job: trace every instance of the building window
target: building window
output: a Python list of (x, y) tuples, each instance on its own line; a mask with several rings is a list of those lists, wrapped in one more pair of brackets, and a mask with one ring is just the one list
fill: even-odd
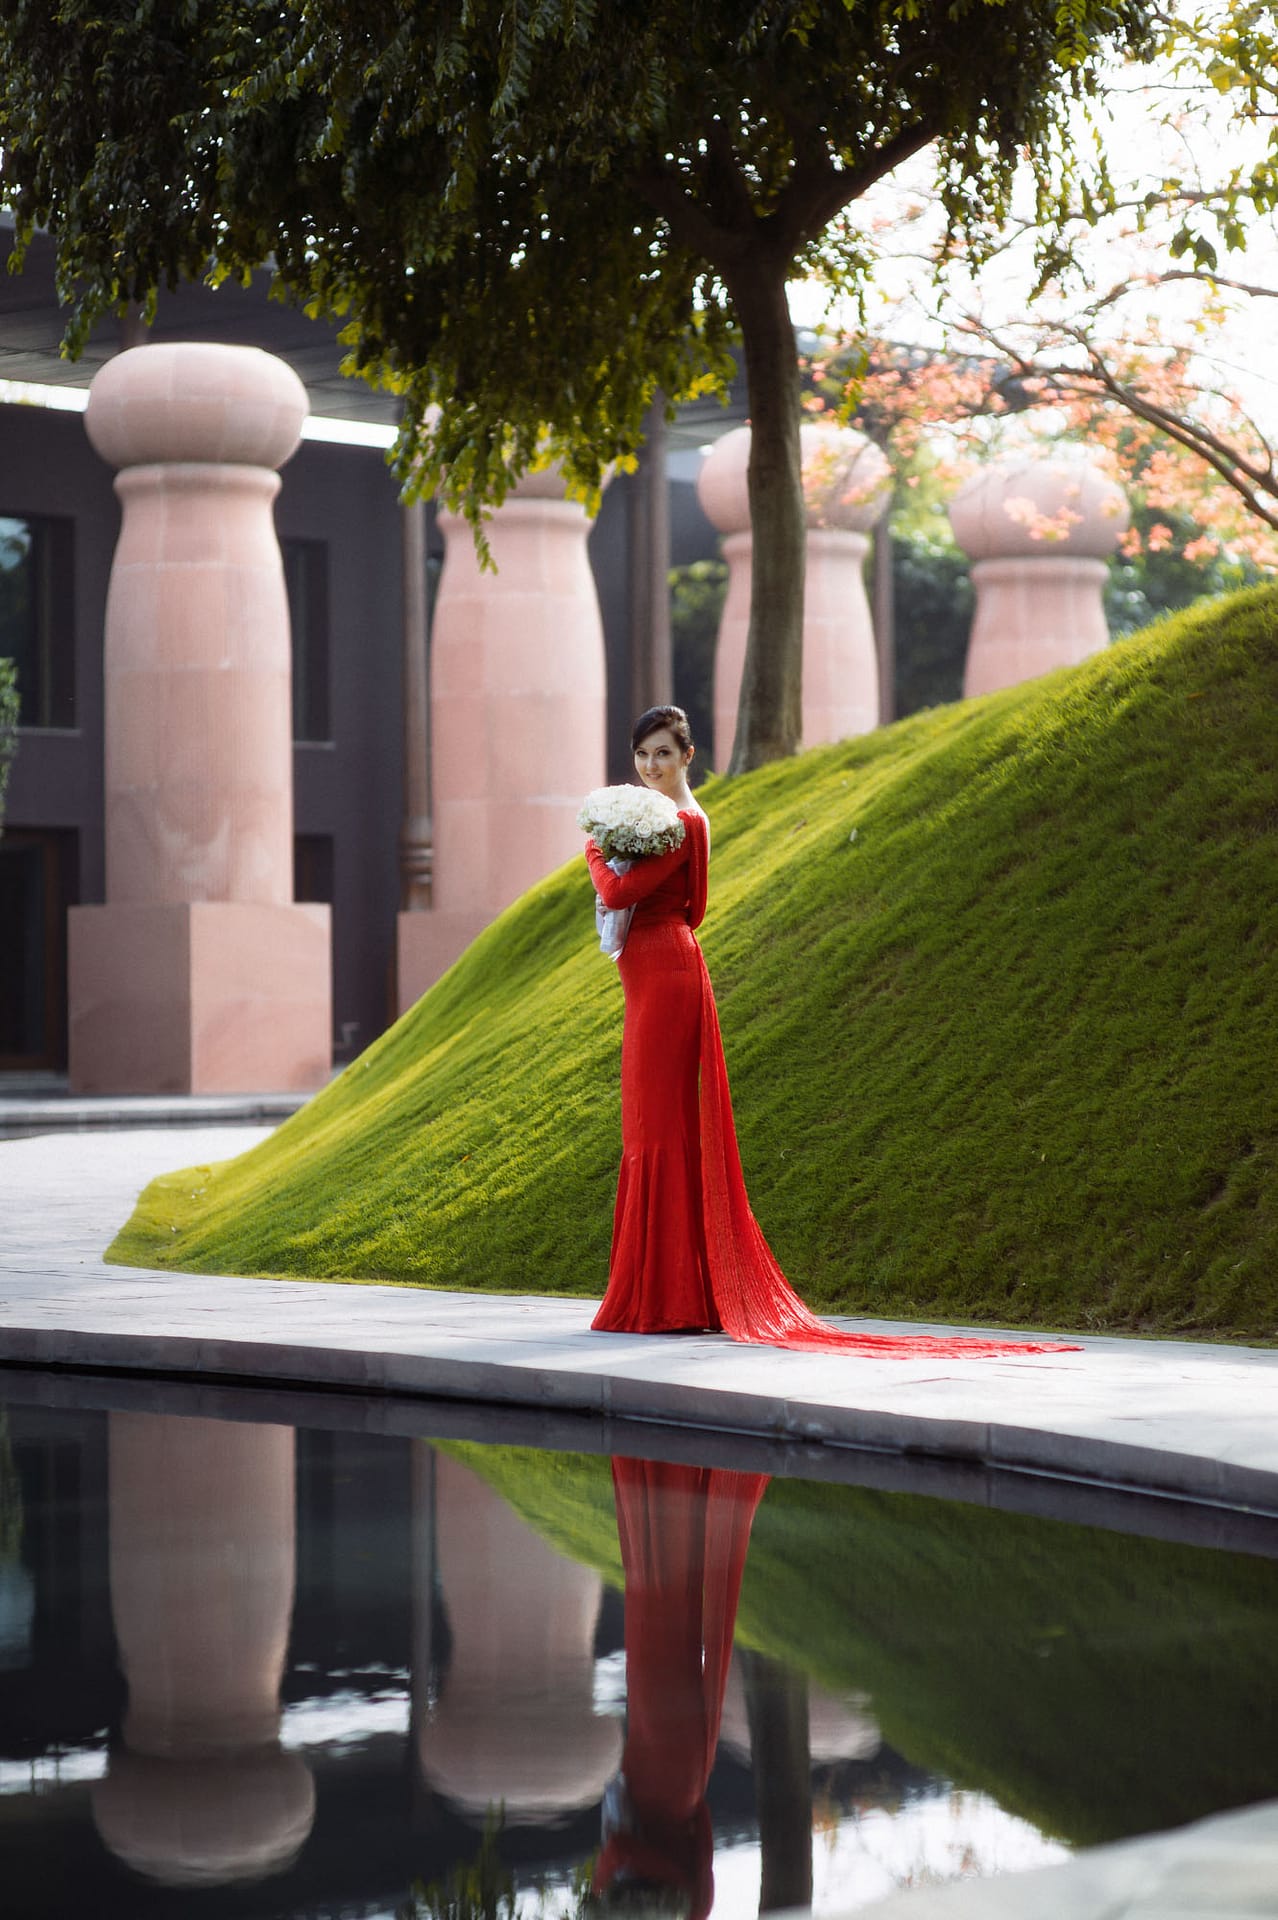
[(299, 834), (294, 837), (294, 878), (293, 897), (295, 902), (332, 904), (334, 900), (334, 840), (330, 835)]
[(328, 552), (325, 542), (287, 538), (280, 541), (288, 599), (292, 656), (292, 728), (294, 741), (326, 742), (332, 739), (331, 715), (328, 586)]
[(20, 701), (19, 725), (26, 729), (75, 727), (73, 574), (72, 569), (72, 522), (62, 519), (24, 515), (0, 515), (0, 655), (15, 660)]

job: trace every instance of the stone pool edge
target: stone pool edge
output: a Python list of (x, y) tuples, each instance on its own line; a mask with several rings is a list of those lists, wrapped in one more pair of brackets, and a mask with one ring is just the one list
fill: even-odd
[(1278, 1472), (1205, 1451), (1183, 1450), (1011, 1419), (934, 1415), (826, 1399), (814, 1394), (725, 1387), (706, 1380), (674, 1380), (604, 1367), (582, 1367), (564, 1343), (565, 1364), (352, 1346), (322, 1345), (175, 1333), (0, 1325), (0, 1367), (173, 1379), (265, 1389), (306, 1387), (313, 1392), (485, 1404), (528, 1412), (567, 1413), (697, 1432), (776, 1440), (917, 1460), (953, 1462), (1278, 1516)]

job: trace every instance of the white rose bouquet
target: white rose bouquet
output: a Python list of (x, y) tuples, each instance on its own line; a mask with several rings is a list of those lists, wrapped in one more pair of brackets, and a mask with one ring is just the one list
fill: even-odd
[[(613, 870), (621, 875), (629, 870), (635, 859), (665, 853), (681, 846), (686, 832), (674, 802), (662, 794), (630, 784), (595, 789), (584, 798), (577, 817), (578, 826), (589, 833)], [(624, 946), (634, 908), (608, 910), (596, 894), (596, 924), (602, 951), (616, 961)]]
[(661, 793), (632, 785), (618, 785), (593, 790), (582, 801), (576, 824), (590, 834), (606, 859), (621, 858), (628, 860), (671, 851), (682, 844), (686, 831), (673, 801)]

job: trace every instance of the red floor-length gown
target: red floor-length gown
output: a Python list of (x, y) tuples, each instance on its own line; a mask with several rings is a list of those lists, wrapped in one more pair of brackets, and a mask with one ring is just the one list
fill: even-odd
[(689, 1920), (705, 1920), (713, 1901), (713, 1839), (705, 1795), (717, 1748), (739, 1593), (754, 1515), (768, 1483), (766, 1476), (615, 1457), (612, 1463), (618, 1532), (624, 1568), (627, 1730), (620, 1771), (625, 1785), (625, 1820), (608, 1832), (593, 1875), (596, 1892), (624, 1879), (673, 1886), (689, 1897)]
[(597, 1330), (652, 1333), (721, 1328), (736, 1341), (821, 1351), (844, 1350), (887, 1357), (938, 1356), (974, 1357), (1067, 1350), (1059, 1343), (994, 1341), (960, 1337), (855, 1334), (834, 1328), (811, 1313), (787, 1283), (751, 1211), (738, 1154), (726, 1068), (712, 986), (694, 930), (705, 916), (709, 833), (701, 812), (682, 811), (685, 841), (671, 853), (639, 859), (623, 876), (612, 871), (592, 840), (585, 853), (598, 894), (608, 909), (635, 908), (619, 967), (626, 998), (622, 1058), (622, 1150), (607, 1293), (592, 1326)]

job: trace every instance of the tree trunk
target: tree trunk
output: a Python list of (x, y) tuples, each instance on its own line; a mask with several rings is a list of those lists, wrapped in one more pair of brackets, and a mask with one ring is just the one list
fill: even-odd
[(806, 526), (801, 476), (798, 360), (786, 295), (785, 264), (754, 260), (730, 289), (742, 332), (752, 429), (748, 483), (753, 538), (750, 617), (734, 745), (728, 772), (734, 775), (795, 752), (800, 745), (803, 602)]
[(667, 433), (664, 398), (659, 392), (648, 409), (642, 450), (630, 493), (629, 540), (629, 599), (631, 658), (631, 716), (636, 716), (652, 706), (670, 704), (674, 699), (674, 683), (669, 574), (670, 552), (669, 480), (667, 470)]

